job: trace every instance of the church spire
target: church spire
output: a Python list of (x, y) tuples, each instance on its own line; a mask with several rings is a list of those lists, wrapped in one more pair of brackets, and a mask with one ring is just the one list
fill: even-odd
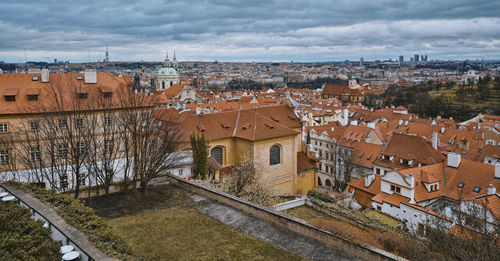
[(164, 67), (168, 68), (171, 67), (171, 63), (168, 57), (168, 49), (166, 52), (166, 57), (164, 63)]

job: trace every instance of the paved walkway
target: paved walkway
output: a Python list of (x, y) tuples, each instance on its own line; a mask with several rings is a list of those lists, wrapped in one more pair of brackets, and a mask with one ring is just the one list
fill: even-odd
[(287, 250), (303, 257), (313, 260), (356, 260), (353, 258), (349, 257), (337, 250), (329, 247), (318, 241), (301, 235), (286, 229), (247, 214), (241, 211), (212, 200), (200, 195), (184, 190), (189, 196), (186, 200), (188, 204), (193, 205), (201, 213), (246, 233), (254, 237), (258, 238)]

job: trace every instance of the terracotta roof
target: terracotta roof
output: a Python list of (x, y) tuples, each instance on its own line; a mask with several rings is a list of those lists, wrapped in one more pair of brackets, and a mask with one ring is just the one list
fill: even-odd
[(393, 193), (394, 194), (389, 194), (382, 192), (381, 192), (376, 195), (376, 196), (372, 198), (372, 202), (373, 201), (380, 203), (381, 203), (385, 202), (397, 207), (400, 207), (400, 204), (403, 203), (407, 203), (410, 199), (406, 197)]
[[(433, 149), (431, 145), (423, 138), (415, 136), (411, 136), (393, 133), (390, 139), (381, 152), (379, 157), (374, 162), (374, 164), (381, 165), (395, 169), (405, 169), (416, 166), (419, 163), (426, 165), (432, 164), (444, 161), (445, 157), (438, 151)], [(399, 159), (410, 160), (415, 160), (411, 165), (401, 164)], [(394, 160), (387, 160), (382, 158), (382, 155), (394, 156)]]
[[(3, 99), (0, 99), (0, 114), (23, 114), (45, 112), (72, 111), (75, 109), (75, 101), (78, 101), (78, 107), (86, 110), (95, 108), (97, 100), (104, 96), (99, 88), (110, 89), (117, 93), (121, 93), (118, 95), (113, 95), (107, 103), (111, 108), (118, 108), (122, 106), (120, 95), (127, 95), (132, 95), (128, 87), (132, 83), (128, 77), (124, 76), (122, 77), (114, 76), (108, 73), (96, 73), (97, 84), (84, 84), (84, 73), (54, 73), (50, 74), (50, 82), (46, 83), (42, 83), (40, 74), (8, 73), (0, 74), (0, 93), (11, 95), (17, 95), (15, 102), (7, 102)], [(88, 93), (87, 99), (83, 100), (77, 100), (77, 93)], [(39, 95), (38, 100), (29, 100), (27, 95)], [(39, 80), (35, 81), (31, 78), (34, 76), (39, 76)], [(60, 102), (56, 102), (56, 94)]]
[(300, 151), (301, 152), (297, 152), (297, 171), (302, 171), (314, 168), (316, 168), (316, 166), (315, 161), (309, 158), (304, 152)]
[(179, 84), (175, 84), (166, 89), (163, 93), (168, 99), (171, 99), (179, 95), (179, 94), (184, 86), (185, 85)]
[(352, 144), (353, 149), (354, 149), (349, 159), (352, 163), (371, 169), (373, 168), (373, 161), (376, 160), (379, 154), (383, 147), (382, 145), (378, 145), (364, 142), (357, 142)]
[(169, 109), (161, 110), (156, 115), (158, 119), (166, 121), (173, 120), (180, 124), (180, 135), (181, 141), (189, 142), (189, 138), (192, 132), (203, 133), (209, 141), (234, 137), (254, 141), (300, 134), (301, 133), (292, 129), (296, 128), (300, 128), (301, 124), (299, 120), (295, 115), (290, 107), (281, 105), (282, 106), (274, 106), (243, 110), (237, 110), (231, 111), (197, 115), (189, 112), (185, 112), (178, 114)]
[(364, 191), (373, 195), (377, 195), (381, 190), (381, 176), (379, 175), (375, 175), (375, 179), (369, 187), (365, 187), (365, 177), (359, 178), (348, 182), (348, 186)]
[(16, 96), (18, 94), (19, 90), (18, 88), (6, 88), (8, 89), (4, 89), (3, 95), (6, 96)]

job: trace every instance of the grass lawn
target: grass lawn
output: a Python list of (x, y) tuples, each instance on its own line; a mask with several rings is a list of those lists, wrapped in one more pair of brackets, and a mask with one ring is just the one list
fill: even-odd
[(96, 213), (106, 218), (108, 224), (114, 232), (125, 240), (135, 254), (147, 260), (304, 260), (298, 256), (274, 245), (248, 235), (200, 213), (189, 204), (186, 193), (174, 187), (162, 187), (156, 189), (152, 189), (146, 194), (118, 194), (105, 198), (94, 200), (88, 204), (96, 209)]
[(383, 214), (379, 212), (374, 210), (371, 210), (365, 213), (365, 215), (369, 217), (373, 217), (374, 216), (378, 217), (380, 221), (390, 226), (395, 227), (401, 224), (401, 222), (395, 219)]

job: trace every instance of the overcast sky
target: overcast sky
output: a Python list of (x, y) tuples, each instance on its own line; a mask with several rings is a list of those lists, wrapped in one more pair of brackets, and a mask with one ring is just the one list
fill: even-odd
[(163, 61), (166, 49), (172, 55), (175, 49), (178, 60), (263, 61), (324, 61), (365, 58), (365, 60), (393, 58), (404, 55), (407, 61), (412, 54), (428, 54), (430, 59), (500, 59), (500, 1), (462, 0), (421, 0), (415, 1), (393, 0), (344, 0), (272, 1), (264, 0), (164, 1), (154, 0), (44, 1), (12, 1), (0, 0), (0, 59), (9, 62), (24, 62), (25, 48), (28, 60), (51, 61), (55, 58), (74, 62), (85, 61), (92, 60), (103, 59), (107, 43), (110, 49), (110, 60)]

